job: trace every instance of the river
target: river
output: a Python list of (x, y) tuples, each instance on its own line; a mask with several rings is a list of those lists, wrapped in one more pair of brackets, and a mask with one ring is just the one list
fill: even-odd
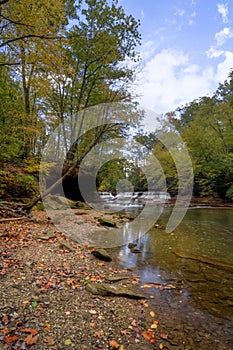
[[(129, 238), (123, 247), (113, 249), (115, 255), (123, 268), (131, 269), (139, 274), (141, 278), (141, 283), (146, 287), (142, 290), (147, 294), (150, 308), (153, 309), (159, 322), (159, 332), (168, 334), (168, 339), (163, 341), (164, 349), (207, 350), (228, 350), (233, 349), (233, 210), (226, 208), (190, 208), (179, 226), (172, 233), (166, 233), (165, 226), (171, 212), (171, 208), (166, 208), (158, 220), (159, 227), (153, 227), (145, 234), (140, 234), (140, 229), (138, 232), (132, 231), (132, 226), (126, 224), (125, 229)], [(136, 248), (142, 253), (133, 253), (128, 247), (129, 240), (137, 242)]]

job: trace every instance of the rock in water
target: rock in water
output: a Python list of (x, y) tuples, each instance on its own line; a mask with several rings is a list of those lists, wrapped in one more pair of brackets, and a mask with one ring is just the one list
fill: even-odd
[(112, 259), (110, 255), (109, 255), (105, 249), (103, 249), (99, 248), (101, 249), (94, 249), (91, 253), (96, 257), (102, 260), (107, 261), (112, 261)]
[(141, 250), (136, 248), (132, 248), (131, 251), (133, 253), (137, 253), (135, 254), (140, 253), (143, 252)]
[(137, 246), (137, 244), (135, 243), (129, 243), (128, 246), (129, 249), (131, 249)]

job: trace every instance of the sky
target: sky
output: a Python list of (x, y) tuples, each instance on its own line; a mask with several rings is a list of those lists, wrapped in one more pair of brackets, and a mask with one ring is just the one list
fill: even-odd
[(209, 0), (119, 0), (119, 4), (124, 8), (126, 13), (132, 15), (141, 21), (140, 32), (142, 36), (142, 44), (139, 49), (142, 59), (141, 68), (134, 86), (134, 91), (138, 95), (137, 99), (143, 107), (148, 108), (159, 114), (163, 114), (202, 96), (211, 96), (215, 91), (220, 83), (224, 83), (233, 67), (233, 1)]

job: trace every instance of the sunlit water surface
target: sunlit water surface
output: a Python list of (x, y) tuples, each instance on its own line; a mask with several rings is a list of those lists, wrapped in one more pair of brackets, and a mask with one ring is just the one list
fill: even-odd
[[(114, 251), (122, 267), (135, 270), (140, 274), (142, 284), (155, 284), (150, 288), (144, 288), (143, 291), (149, 295), (150, 307), (155, 309), (158, 318), (160, 322), (160, 330), (168, 333), (170, 341), (164, 343), (168, 349), (220, 349), (233, 349), (233, 210), (225, 208), (190, 208), (181, 224), (171, 233), (166, 233), (165, 227), (171, 212), (171, 208), (166, 208), (158, 219), (159, 227), (153, 227), (145, 235), (140, 227), (137, 232), (137, 228), (126, 224), (124, 229), (126, 244), (120, 248), (115, 248)], [(128, 246), (129, 241), (137, 244), (136, 248), (142, 250), (139, 254), (132, 253)]]

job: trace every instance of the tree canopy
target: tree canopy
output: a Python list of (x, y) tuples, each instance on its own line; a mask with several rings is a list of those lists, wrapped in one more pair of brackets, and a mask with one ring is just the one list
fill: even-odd
[[(218, 88), (212, 97), (202, 97), (176, 109), (175, 111), (168, 113), (163, 117), (163, 131), (166, 125), (170, 125), (170, 128), (174, 128), (178, 130), (187, 146), (192, 160), (194, 172), (194, 195), (201, 196), (216, 195), (225, 198), (233, 199), (233, 73), (231, 72), (228, 78), (224, 83), (220, 84)], [(175, 177), (172, 173), (173, 166), (168, 166), (169, 161), (165, 160), (165, 168), (171, 176), (167, 177), (172, 179), (173, 183), (171, 190), (176, 191), (176, 181), (174, 182)], [(164, 157), (169, 159), (169, 152), (163, 149)], [(158, 152), (159, 158), (162, 152)], [(155, 152), (157, 152), (156, 147), (155, 145)]]
[[(134, 78), (134, 66), (138, 60), (137, 47), (140, 43), (139, 22), (131, 15), (127, 15), (122, 7), (118, 5), (118, 1), (96, 0), (44, 0), (37, 2), (30, 0), (9, 0), (0, 2), (0, 30), (1, 34), (0, 43), (0, 91), (2, 102), (0, 120), (2, 143), (0, 149), (0, 157), (4, 160), (26, 159), (32, 156), (40, 155), (50, 133), (60, 124), (69, 125), (71, 136), (75, 133), (73, 129), (78, 113), (85, 108), (102, 103), (122, 101), (130, 101), (131, 97), (129, 84)], [(57, 154), (59, 158), (59, 147), (61, 140), (65, 140), (68, 152), (67, 130), (63, 127), (57, 141)], [(129, 68), (128, 61), (133, 63)]]

